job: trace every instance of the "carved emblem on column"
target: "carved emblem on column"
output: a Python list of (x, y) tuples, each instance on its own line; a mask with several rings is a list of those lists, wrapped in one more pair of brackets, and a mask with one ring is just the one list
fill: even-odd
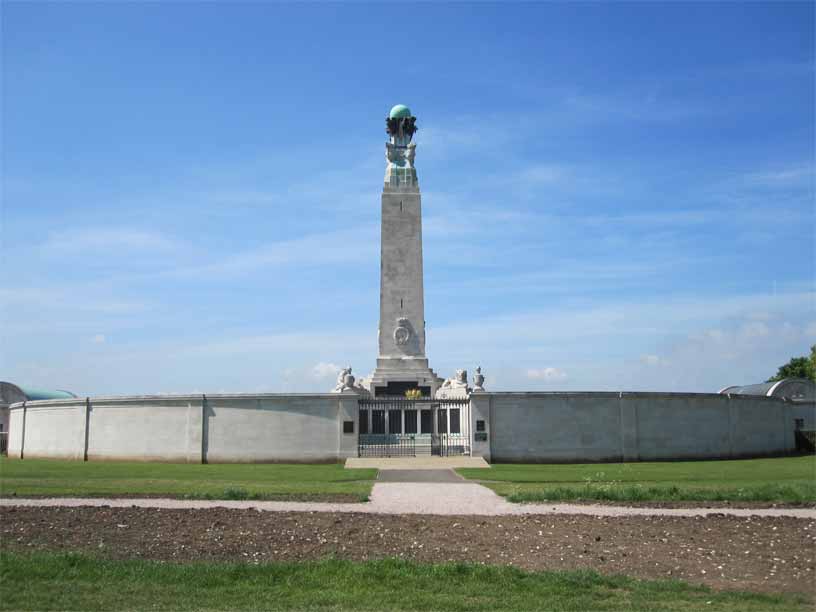
[(395, 343), (399, 346), (407, 345), (411, 338), (412, 334), (410, 327), (410, 324), (407, 318), (402, 317), (397, 319), (397, 326), (393, 333)]

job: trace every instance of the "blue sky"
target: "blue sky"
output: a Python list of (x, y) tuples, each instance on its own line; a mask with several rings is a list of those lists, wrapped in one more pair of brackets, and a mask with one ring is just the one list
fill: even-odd
[(727, 385), (762, 381), (816, 341), (816, 294), (814, 286), (814, 9), (812, 3), (466, 4), (384, 4), (2, 3), (2, 282), (0, 290), (0, 379), (91, 394), (328, 390), (337, 366), (351, 364), (358, 376), (372, 371), (376, 357), (379, 278), (379, 198), (384, 170), (384, 118), (393, 103), (407, 103), (418, 118), (417, 165), (423, 196), (427, 348), (432, 367), (442, 375), (481, 364), (491, 389), (716, 391)]

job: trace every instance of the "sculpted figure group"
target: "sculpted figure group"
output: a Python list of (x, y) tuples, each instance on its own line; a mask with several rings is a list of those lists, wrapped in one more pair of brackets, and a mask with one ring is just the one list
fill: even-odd
[(356, 383), (356, 380), (352, 373), (352, 369), (351, 366), (344, 368), (339, 372), (335, 388), (331, 391), (334, 393), (340, 393), (348, 391), (352, 391), (364, 395), (368, 395), (369, 391), (362, 386)]
[(441, 387), (436, 391), (436, 399), (442, 399), (465, 398), (473, 391), (485, 391), (483, 386), (485, 378), (481, 372), (481, 367), (477, 367), (474, 381), (476, 386), (473, 390), (468, 385), (467, 374), (467, 370), (463, 369), (457, 369), (454, 377), (445, 380)]
[[(467, 370), (461, 369), (456, 370), (454, 377), (446, 379), (436, 392), (435, 399), (442, 399), (467, 398), (470, 393), (484, 391), (483, 385), (485, 378), (481, 371), (481, 367), (477, 367), (474, 379), (475, 388), (468, 387)], [(357, 383), (352, 373), (352, 369), (350, 366), (341, 369), (338, 375), (335, 388), (331, 392), (338, 393), (353, 391), (365, 395), (369, 395), (369, 390)]]

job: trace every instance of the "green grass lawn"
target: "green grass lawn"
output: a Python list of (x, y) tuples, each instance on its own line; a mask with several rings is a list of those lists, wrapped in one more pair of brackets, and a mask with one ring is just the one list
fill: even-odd
[(796, 503), (816, 502), (816, 456), (808, 456), (746, 460), (596, 464), (495, 464), (490, 470), (466, 469), (457, 470), (466, 478), (478, 480), (512, 502), (564, 501), (569, 500), (636, 501), (739, 501)]
[(73, 554), (0, 552), (0, 599), (3, 609), (26, 610), (213, 610), (238, 609), (359, 610), (450, 610), (647, 611), (689, 611), (693, 610), (747, 612), (804, 611), (813, 607), (804, 595), (779, 596), (731, 592), (718, 592), (676, 581), (643, 581), (622, 577), (608, 577), (586, 571), (529, 573), (510, 567), (467, 564), (426, 565), (394, 560), (359, 563), (335, 560), (301, 563), (251, 564), (206, 563), (171, 564), (137, 560), (120, 561), (104, 560)]
[(62, 461), (34, 459), (16, 460), (1, 459), (0, 464), (0, 496), (136, 496), (140, 495), (218, 499), (310, 499), (348, 501), (363, 501), (368, 498), (377, 470), (373, 469), (346, 470), (342, 464), (176, 464)]

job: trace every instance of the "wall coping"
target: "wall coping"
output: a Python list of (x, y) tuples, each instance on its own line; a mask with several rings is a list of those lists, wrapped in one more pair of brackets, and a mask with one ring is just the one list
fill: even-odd
[[(790, 400), (777, 397), (740, 395), (713, 393), (632, 391), (580, 391), (486, 391), (477, 393), (478, 397), (555, 398), (642, 398), (691, 399), (714, 398), (733, 400), (761, 400), (771, 402), (783, 403)], [(178, 395), (164, 394), (89, 397), (90, 402), (121, 403), (156, 401), (199, 402), (205, 397), (209, 400), (237, 399), (242, 400), (283, 399), (287, 398), (298, 399), (312, 398), (317, 399), (350, 399), (361, 396), (349, 393), (229, 393), (227, 394), (182, 394)], [(9, 406), (10, 410), (20, 409), (24, 406), (35, 407), (55, 406), (85, 403), (86, 397), (31, 401), (14, 403)]]
[(724, 398), (733, 400), (752, 399), (774, 400), (778, 402), (784, 402), (785, 398), (762, 396), (734, 395), (714, 393), (677, 392), (637, 391), (544, 391), (524, 392), (506, 391), (490, 391), (477, 394), (481, 396), (531, 398), (578, 397), (583, 398), (587, 397), (608, 398), (674, 398), (678, 399), (685, 398), (692, 399), (715, 398)]
[[(176, 395), (166, 394), (113, 396), (95, 396), (61, 399), (18, 402), (10, 405), (9, 409), (19, 409), (25, 406), (32, 407), (67, 405), (80, 403), (84, 404), (88, 399), (92, 405), (94, 402), (119, 403), (154, 401), (193, 401), (200, 402), (204, 397), (208, 400), (229, 399), (281, 399), (286, 398), (303, 399), (307, 398), (324, 399), (337, 399), (341, 398), (341, 394), (335, 393), (243, 393), (215, 394), (204, 393), (202, 394), (184, 394)], [(342, 395), (343, 398), (358, 397), (348, 393)]]

